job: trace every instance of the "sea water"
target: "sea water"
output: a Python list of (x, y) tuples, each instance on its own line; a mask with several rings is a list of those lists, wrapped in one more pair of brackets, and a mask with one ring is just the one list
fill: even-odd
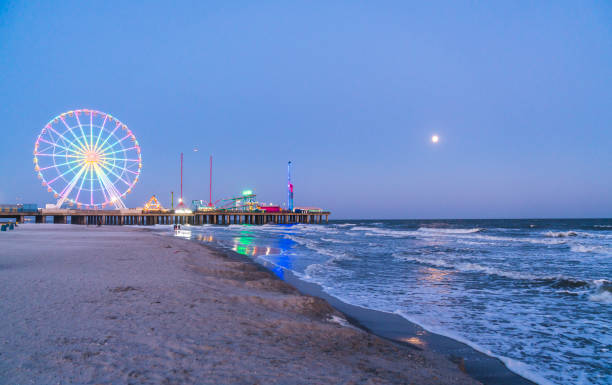
[(208, 242), (273, 265), (275, 273), (281, 277), (288, 269), (301, 279), (321, 285), (326, 292), (348, 303), (382, 311), (397, 313), (431, 331), (459, 340), (489, 355), (500, 358), (510, 369), (540, 384), (611, 384), (612, 377), (612, 220), (573, 220), (428, 220), (332, 221), (327, 225), (271, 225), (189, 226), (181, 235), (203, 242)]

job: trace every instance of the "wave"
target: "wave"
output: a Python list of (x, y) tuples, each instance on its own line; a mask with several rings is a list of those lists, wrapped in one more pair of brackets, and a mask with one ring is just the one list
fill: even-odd
[(356, 226), (349, 229), (348, 235), (355, 236), (352, 232), (363, 231), (365, 236), (386, 236), (395, 238), (418, 237), (450, 237), (454, 240), (458, 241), (467, 239), (469, 240), (495, 242), (516, 242), (551, 245), (563, 244), (567, 241), (563, 239), (549, 239), (503, 236), (499, 236), (483, 234), (486, 229), (480, 228), (464, 229), (430, 228), (422, 227), (415, 231), (409, 230), (394, 230), (363, 226)]
[(435, 267), (440, 267), (455, 270), (462, 272), (482, 272), (490, 275), (494, 275), (519, 280), (536, 280), (540, 278), (532, 274), (508, 271), (501, 270), (497, 268), (485, 266), (476, 263), (466, 262), (457, 263), (453, 264), (441, 259), (429, 259), (414, 257), (393, 255), (401, 259)]
[(355, 259), (345, 253), (329, 249), (319, 246), (317, 242), (307, 239), (291, 235), (285, 235), (285, 239), (290, 239), (299, 244), (319, 254), (328, 256), (333, 258), (327, 262), (331, 262), (340, 260), (344, 260)]
[(595, 292), (589, 295), (588, 299), (593, 302), (597, 302), (607, 304), (612, 304), (612, 281), (603, 279), (593, 281), (594, 289), (595, 287)]
[(507, 242), (514, 242), (538, 244), (553, 245), (563, 244), (567, 241), (563, 239), (543, 239), (522, 237), (500, 236), (489, 235), (477, 233), (454, 234), (448, 233), (433, 233), (421, 232), (420, 236), (437, 236), (458, 237), (458, 240), (464, 240), (469, 239), (478, 241)]
[(468, 262), (452, 263), (438, 258), (430, 259), (394, 254), (394, 257), (404, 260), (426, 265), (454, 270), (461, 272), (479, 272), (517, 280), (530, 281), (534, 284), (546, 285), (556, 289), (567, 289), (588, 288), (599, 292), (603, 291), (612, 294), (612, 282), (604, 279), (590, 280), (586, 280), (563, 276), (564, 275), (546, 276), (540, 276), (529, 273), (510, 271), (488, 266), (484, 266), (477, 263)]
[(421, 227), (416, 231), (433, 233), (454, 234), (468, 234), (480, 232), (487, 230), (483, 228), (460, 229), (444, 228), (435, 228)]
[(395, 238), (399, 238), (412, 237), (415, 235), (413, 231), (391, 230), (379, 229), (373, 229), (365, 233), (366, 236), (387, 236)]
[(326, 238), (322, 237), (321, 240), (324, 241), (334, 243), (344, 244), (348, 244), (353, 243), (353, 242), (345, 240), (342, 240), (330, 238)]
[(578, 236), (578, 233), (574, 231), (558, 232), (549, 231), (544, 234), (544, 235), (548, 237), (558, 238), (561, 237), (573, 237)]
[(478, 351), (484, 354), (498, 359), (503, 362), (506, 367), (513, 372), (529, 380), (541, 385), (553, 385), (553, 383), (545, 378), (527, 365), (526, 363), (498, 354), (493, 353), (490, 349), (485, 348), (460, 334), (446, 328), (438, 326), (434, 326), (400, 310), (396, 310), (393, 314), (398, 314), (409, 321), (422, 327), (430, 332), (450, 338), (465, 344)]
[(574, 245), (570, 245), (570, 249), (572, 252), (581, 253), (598, 253), (605, 252), (607, 251), (605, 247), (601, 246), (589, 246), (578, 244)]
[(612, 304), (612, 293), (608, 291), (599, 291), (599, 292), (589, 295), (589, 300), (593, 302), (598, 302), (606, 304)]
[(388, 236), (396, 238), (401, 238), (413, 236), (417, 235), (414, 231), (402, 230), (396, 230), (384, 229), (373, 227), (356, 226), (352, 228), (351, 227), (350, 231), (365, 231), (364, 235), (369, 236)]
[(595, 225), (592, 227), (597, 228), (612, 228), (612, 225)]
[(366, 231), (375, 230), (377, 229), (373, 227), (361, 226), (355, 226), (348, 230), (353, 231)]
[(343, 227), (356, 226), (356, 224), (350, 223), (343, 223), (341, 224), (336, 224), (337, 227)]
[(603, 239), (612, 239), (612, 234), (608, 234), (607, 232), (594, 233), (584, 232), (573, 231), (569, 231), (561, 232), (557, 232), (549, 231), (543, 234), (547, 237), (555, 238), (578, 237), (598, 238)]

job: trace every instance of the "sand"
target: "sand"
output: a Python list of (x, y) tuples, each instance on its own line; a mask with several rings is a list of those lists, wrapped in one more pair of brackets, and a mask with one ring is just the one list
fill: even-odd
[(218, 252), (194, 242), (129, 227), (90, 227), (74, 225), (27, 224), (14, 231), (0, 233), (0, 384), (371, 384), (477, 384), (442, 355), (385, 340), (352, 326), (324, 300), (304, 295), (252, 262)]

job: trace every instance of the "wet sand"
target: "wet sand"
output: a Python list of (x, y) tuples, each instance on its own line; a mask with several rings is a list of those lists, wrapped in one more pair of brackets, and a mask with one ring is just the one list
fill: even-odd
[(0, 384), (54, 383), (105, 384), (129, 383), (140, 384), (213, 384), (226, 383), (249, 384), (473, 384), (478, 383), (460, 370), (458, 365), (428, 348), (393, 342), (351, 326), (342, 315), (322, 299), (302, 294), (255, 263), (218, 252), (197, 243), (156, 234), (142, 229), (123, 227), (90, 227), (71, 225), (37, 225), (31, 224), (0, 235)]

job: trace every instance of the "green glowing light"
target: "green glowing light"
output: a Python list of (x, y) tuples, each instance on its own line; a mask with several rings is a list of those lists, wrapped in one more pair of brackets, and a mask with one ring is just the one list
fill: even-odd
[(252, 190), (245, 190), (242, 192), (243, 196), (252, 195), (253, 191), (252, 193)]

